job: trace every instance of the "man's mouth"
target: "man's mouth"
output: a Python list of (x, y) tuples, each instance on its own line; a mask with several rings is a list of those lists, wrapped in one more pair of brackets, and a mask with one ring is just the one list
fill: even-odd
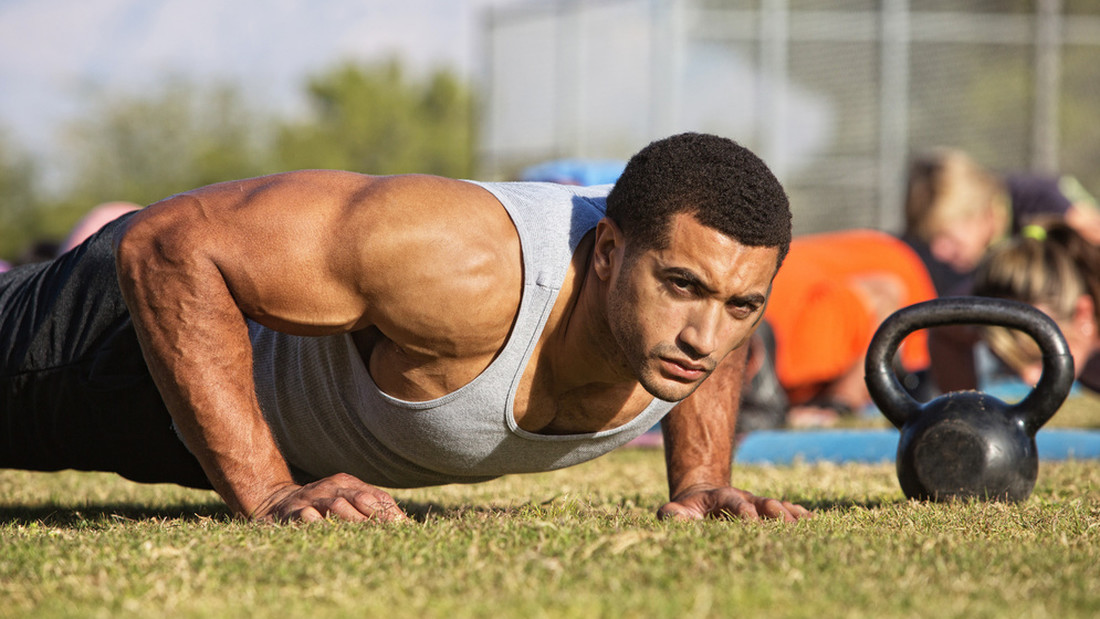
[(660, 360), (664, 373), (670, 377), (684, 381), (696, 381), (705, 377), (709, 373), (708, 367), (687, 361), (661, 357)]

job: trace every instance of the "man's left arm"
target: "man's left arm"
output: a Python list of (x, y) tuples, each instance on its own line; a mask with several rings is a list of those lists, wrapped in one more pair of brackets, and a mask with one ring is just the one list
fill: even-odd
[(807, 509), (789, 502), (757, 496), (731, 486), (731, 463), (734, 445), (734, 431), (739, 410), (748, 346), (744, 346), (729, 354), (693, 394), (678, 404), (662, 421), (662, 429), (671, 501), (658, 510), (659, 518), (701, 519), (707, 517), (718, 517), (747, 519), (774, 518), (791, 522), (813, 515)]

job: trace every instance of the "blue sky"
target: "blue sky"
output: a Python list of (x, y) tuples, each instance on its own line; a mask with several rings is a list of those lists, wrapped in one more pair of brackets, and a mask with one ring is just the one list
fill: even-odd
[(304, 76), (339, 60), (383, 58), (396, 52), (421, 69), (446, 63), (468, 74), (476, 64), (480, 18), (487, 6), (540, 1), (533, 0), (0, 0), (0, 126), (28, 151), (47, 154), (56, 147), (57, 132), (66, 119), (78, 113), (96, 90), (138, 91), (169, 76), (212, 77), (237, 81), (246, 93), (280, 108), (293, 108)]
[[(173, 77), (236, 82), (251, 104), (290, 114), (301, 104), (304, 78), (343, 60), (380, 60), (398, 53), (413, 70), (447, 65), (476, 80), (485, 64), (484, 20), (492, 7), (553, 4), (558, 0), (0, 0), (0, 133), (37, 157), (49, 184), (67, 169), (63, 133), (67, 120), (82, 114), (98, 93), (138, 94)], [(758, 69), (750, 59), (704, 44), (693, 46), (683, 73), (672, 82), (652, 82), (653, 70), (667, 54), (652, 44), (651, 0), (565, 4), (570, 7), (586, 6), (583, 27), (565, 17), (570, 43), (555, 51), (559, 33), (543, 18), (564, 15), (561, 11), (536, 12), (543, 21), (525, 22), (494, 41), (494, 92), (483, 142), (489, 152), (537, 156), (625, 157), (648, 140), (680, 130), (711, 130), (746, 142), (770, 126), (784, 127), (787, 134), (765, 153), (781, 173), (790, 161), (806, 161), (830, 139), (830, 102), (794, 84), (780, 84), (789, 93), (784, 122), (768, 124), (760, 118)], [(582, 71), (564, 74), (552, 67), (586, 48)], [(655, 111), (674, 108), (670, 122), (654, 122)], [(572, 38), (580, 30), (590, 39)]]

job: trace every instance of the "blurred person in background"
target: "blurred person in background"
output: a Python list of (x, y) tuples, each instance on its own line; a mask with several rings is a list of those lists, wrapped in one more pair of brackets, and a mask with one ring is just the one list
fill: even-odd
[(60, 245), (60, 252), (65, 252), (74, 248), (108, 223), (127, 213), (140, 209), (139, 205), (131, 202), (121, 201), (113, 201), (100, 204), (93, 208), (75, 224), (68, 236)]
[(60, 251), (59, 243), (55, 240), (47, 238), (40, 238), (32, 241), (13, 261), (12, 267), (49, 261), (55, 258), (59, 255)]
[[(975, 295), (1009, 299), (1025, 302), (1044, 312), (1056, 322), (1064, 335), (1074, 358), (1077, 376), (1081, 386), (1100, 393), (1100, 248), (1084, 239), (1074, 228), (1063, 222), (1055, 222), (1046, 226), (1028, 225), (1022, 234), (993, 248), (976, 271), (974, 289)], [(1015, 371), (1027, 384), (1036, 385), (1044, 363), (1038, 345), (1023, 332), (1002, 327), (982, 327), (981, 332), (993, 353)]]
[(49, 261), (74, 248), (108, 223), (122, 215), (140, 209), (139, 205), (129, 202), (113, 201), (100, 204), (94, 207), (76, 223), (63, 241), (46, 238), (36, 240), (15, 258), (14, 263), (0, 262), (0, 272), (4, 272), (12, 267)]
[[(743, 428), (751, 424), (754, 414), (767, 420), (757, 427), (787, 425), (795, 427), (826, 426), (871, 404), (863, 378), (864, 358), (873, 333), (886, 317), (901, 307), (936, 297), (933, 284), (919, 257), (906, 244), (889, 234), (873, 230), (851, 230), (795, 237), (783, 268), (774, 280), (764, 325), (757, 331), (764, 344), (750, 350), (750, 373), (757, 369), (752, 359), (759, 359), (763, 378), (752, 383), (742, 400)], [(917, 332), (904, 341), (899, 359), (903, 370), (914, 378), (927, 370), (929, 360), (925, 333)], [(768, 393), (769, 360), (774, 367), (775, 377), (783, 392), (783, 397), (762, 398), (773, 403), (770, 407), (758, 407), (752, 399), (759, 396), (755, 389)], [(774, 412), (784, 398), (789, 408), (784, 419)], [(765, 345), (774, 337), (774, 351)]]
[[(910, 165), (905, 207), (905, 231), (903, 238), (921, 256), (940, 296), (973, 294), (975, 268), (990, 249), (999, 243), (1016, 236), (1029, 224), (1060, 221), (1091, 243), (1100, 243), (1100, 214), (1093, 199), (1073, 178), (1020, 173), (997, 176), (979, 164), (964, 151), (939, 147), (915, 158)], [(931, 383), (941, 392), (970, 389), (998, 381), (1011, 372), (987, 351), (976, 328), (968, 324), (929, 329), (929, 349), (931, 357)], [(977, 376), (975, 368), (979, 368), (983, 376)]]
[(1038, 220), (1061, 219), (1092, 243), (1100, 243), (1100, 214), (1093, 200), (1073, 178), (1017, 173), (999, 177), (984, 168), (963, 151), (949, 148), (939, 148), (914, 158), (910, 166), (905, 204), (905, 230), (903, 237), (924, 261), (940, 295), (965, 294), (973, 272), (984, 255), (995, 243), (1018, 233), (1025, 226)]

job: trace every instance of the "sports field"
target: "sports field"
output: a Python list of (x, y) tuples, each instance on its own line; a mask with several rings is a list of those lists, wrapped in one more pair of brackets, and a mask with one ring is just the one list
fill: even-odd
[(664, 497), (663, 461), (658, 449), (624, 449), (583, 466), (553, 473), (505, 478), (488, 484), (394, 492), (416, 523), (402, 526), (359, 526), (333, 522), (284, 526), (255, 525), (232, 521), (213, 493), (133, 484), (108, 474), (0, 472), (0, 617), (599, 617), (875, 617), (1094, 617), (1100, 615), (1100, 460), (1042, 462), (1037, 490), (1025, 504), (921, 504), (903, 499), (890, 464), (804, 464), (736, 467), (736, 482), (759, 493), (790, 498), (817, 511), (816, 519), (794, 525), (729, 522), (659, 523), (652, 514)]

